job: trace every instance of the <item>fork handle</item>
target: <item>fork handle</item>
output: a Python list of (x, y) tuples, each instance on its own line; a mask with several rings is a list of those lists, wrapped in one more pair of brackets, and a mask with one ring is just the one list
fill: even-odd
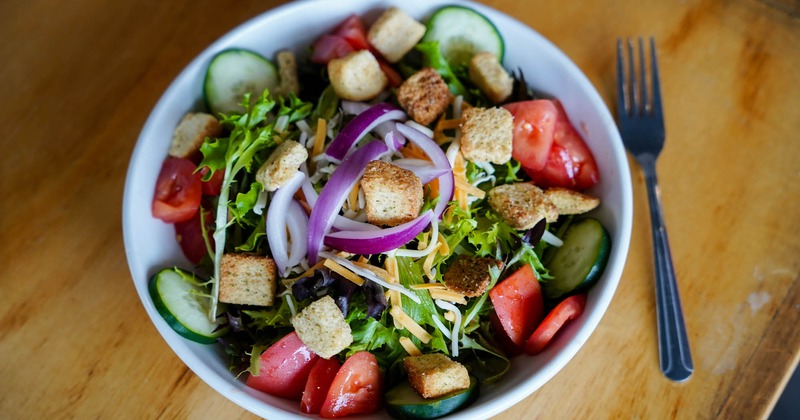
[(693, 371), (693, 365), (682, 308), (665, 225), (661, 206), (659, 189), (656, 175), (655, 158), (647, 156), (639, 160), (644, 172), (648, 194), (655, 263), (655, 280), (660, 366), (662, 371), (666, 377), (674, 381), (683, 381), (689, 378)]

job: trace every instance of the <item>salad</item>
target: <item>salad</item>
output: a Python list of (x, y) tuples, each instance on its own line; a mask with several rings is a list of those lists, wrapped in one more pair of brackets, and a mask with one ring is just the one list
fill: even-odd
[(445, 6), (420, 23), (396, 7), (386, 10), (368, 26), (355, 14), (316, 39), (306, 56), (284, 50), (269, 58), (245, 49), (221, 50), (209, 63), (204, 84), (205, 111), (187, 113), (176, 128), (157, 181), (152, 208), (153, 216), (174, 225), (178, 243), (192, 267), (164, 267), (149, 280), (149, 291), (157, 310), (179, 335), (196, 342), (221, 346), (232, 372), (249, 386), (275, 396), (298, 400), (301, 411), (329, 418), (371, 413), (383, 407), (398, 418), (437, 418), (463, 408), (476, 399), (481, 387), (502, 379), (515, 355), (534, 356), (543, 351), (564, 324), (582, 314), (587, 292), (603, 272), (611, 244), (607, 231), (591, 214), (601, 200), (584, 192), (600, 181), (595, 159), (557, 100), (528, 87), (520, 70), (513, 74), (503, 67), (503, 37), (490, 21), (469, 7)]

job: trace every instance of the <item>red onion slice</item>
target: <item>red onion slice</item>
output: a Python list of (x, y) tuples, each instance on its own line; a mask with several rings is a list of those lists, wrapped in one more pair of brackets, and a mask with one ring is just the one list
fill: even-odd
[(288, 261), (288, 267), (291, 268), (299, 264), (306, 255), (307, 247), (307, 233), (308, 217), (300, 204), (296, 200), (292, 200), (289, 205), (286, 223), (290, 237), (290, 249)]
[(437, 143), (431, 138), (422, 133), (416, 129), (404, 124), (397, 124), (398, 131), (402, 134), (410, 141), (422, 149), (432, 161), (434, 166), (440, 169), (447, 169), (446, 173), (438, 177), (440, 200), (436, 205), (434, 209), (434, 214), (439, 219), (444, 210), (448, 205), (453, 196), (455, 185), (454, 179), (452, 171), (452, 167), (445, 154)]
[(288, 183), (279, 188), (274, 194), (267, 213), (266, 226), (266, 231), (270, 249), (273, 258), (276, 264), (279, 274), (283, 277), (289, 267), (288, 240), (286, 233), (286, 223), (290, 205), (293, 200), (293, 196), (300, 187), (307, 176), (300, 171), (297, 171)]
[(330, 230), (336, 217), (341, 209), (348, 194), (362, 175), (367, 165), (371, 161), (379, 158), (388, 153), (388, 149), (382, 141), (371, 141), (350, 154), (333, 173), (321, 191), (309, 217), (308, 232), (308, 256), (309, 264), (315, 264), (318, 260), (319, 254), (323, 246), (323, 240)]
[(350, 253), (366, 255), (384, 253), (398, 248), (406, 244), (413, 239), (429, 225), (434, 215), (432, 211), (428, 210), (413, 220), (398, 226), (377, 231), (341, 231), (329, 234), (325, 238), (325, 245), (338, 250)]
[[(350, 219), (341, 215), (336, 215), (332, 227), (338, 230), (379, 230), (380, 228), (371, 224)], [(303, 183), (301, 188), (308, 204), (313, 209), (315, 206), (318, 199), (318, 195), (310, 181), (307, 178)]]
[(392, 105), (387, 103), (378, 103), (359, 114), (342, 129), (328, 147), (325, 153), (333, 162), (338, 163), (342, 161), (351, 149), (353, 145), (367, 133), (377, 126), (387, 121), (404, 119), (406, 115), (403, 111)]
[(428, 183), (437, 178), (446, 174), (449, 170), (445, 168), (440, 168), (435, 166), (429, 161), (418, 159), (398, 159), (390, 162), (400, 167), (411, 171), (420, 178), (423, 185)]

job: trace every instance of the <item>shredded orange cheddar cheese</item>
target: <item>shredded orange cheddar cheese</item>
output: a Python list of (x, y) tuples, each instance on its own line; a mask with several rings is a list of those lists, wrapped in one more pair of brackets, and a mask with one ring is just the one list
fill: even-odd
[(416, 346), (410, 338), (404, 336), (400, 337), (399, 341), (406, 351), (410, 356), (418, 356), (422, 354), (422, 353)]
[(393, 306), (390, 311), (390, 314), (413, 335), (423, 343), (426, 344), (433, 338), (428, 332), (409, 316), (398, 306)]
[(332, 260), (328, 259), (324, 260), (324, 265), (333, 271), (341, 275), (352, 282), (360, 286), (363, 285), (365, 280), (351, 271)]

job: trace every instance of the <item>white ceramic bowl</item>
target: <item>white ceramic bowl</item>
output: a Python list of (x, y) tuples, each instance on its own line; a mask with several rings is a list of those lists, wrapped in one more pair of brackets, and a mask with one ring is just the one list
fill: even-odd
[(514, 405), (539, 388), (559, 371), (581, 348), (600, 321), (612, 298), (621, 275), (628, 250), (632, 219), (632, 202), (629, 170), (625, 152), (614, 122), (602, 99), (581, 71), (556, 47), (536, 32), (513, 18), (482, 5), (450, 0), (336, 0), (311, 0), (292, 3), (269, 11), (239, 26), (206, 49), (182, 71), (161, 98), (142, 130), (131, 159), (124, 192), (123, 225), (126, 253), (135, 287), (151, 320), (172, 349), (193, 372), (222, 395), (251, 412), (270, 419), (309, 418), (300, 412), (298, 402), (273, 397), (248, 388), (228, 371), (224, 357), (218, 348), (194, 343), (179, 337), (158, 314), (148, 294), (147, 283), (150, 276), (161, 268), (174, 265), (191, 268), (175, 242), (173, 227), (152, 217), (150, 208), (157, 176), (168, 147), (174, 127), (187, 111), (200, 109), (202, 105), (202, 83), (206, 67), (214, 53), (229, 47), (249, 48), (269, 57), (281, 49), (292, 48), (299, 54), (321, 33), (332, 28), (351, 13), (357, 13), (369, 21), (389, 6), (398, 6), (414, 17), (423, 19), (440, 6), (447, 4), (463, 4), (474, 8), (489, 18), (501, 32), (506, 46), (504, 65), (510, 69), (521, 69), (527, 82), (537, 89), (553, 95), (562, 101), (573, 123), (584, 136), (598, 163), (602, 181), (590, 192), (602, 198), (602, 205), (595, 213), (610, 233), (612, 248), (607, 268), (596, 286), (590, 291), (585, 312), (578, 320), (572, 322), (544, 352), (536, 357), (520, 356), (513, 360), (512, 368), (498, 384), (482, 388), (479, 400), (464, 410), (452, 415), (453, 419), (488, 418)]

